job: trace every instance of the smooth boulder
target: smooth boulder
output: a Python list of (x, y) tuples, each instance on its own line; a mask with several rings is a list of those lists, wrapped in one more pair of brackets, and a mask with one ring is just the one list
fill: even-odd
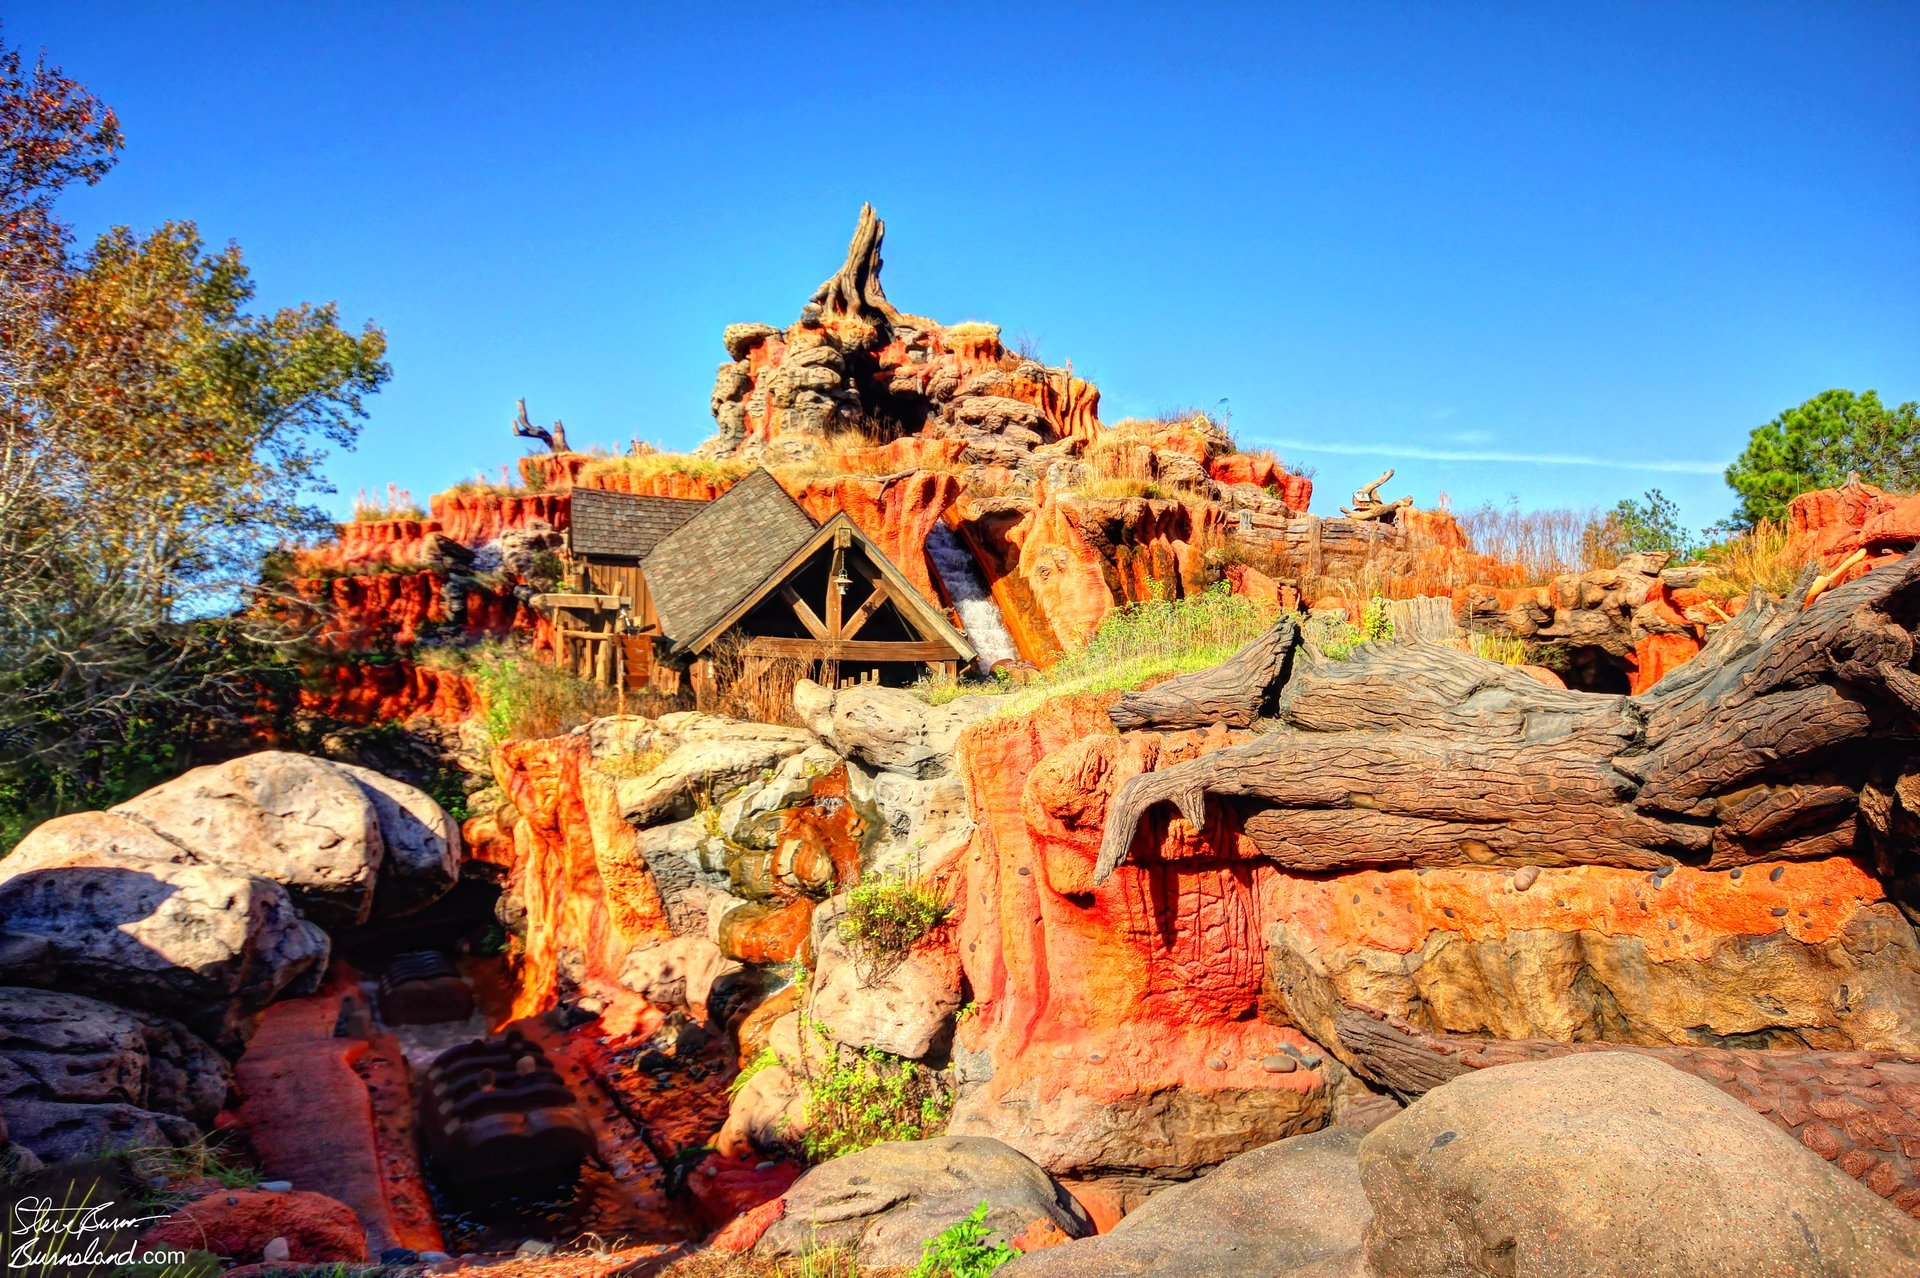
[(264, 751), (189, 771), (111, 810), (138, 821), (202, 860), (240, 869), (284, 885), (303, 914), (325, 927), (364, 923), (370, 915), (385, 849), (378, 811), (362, 785), (325, 760), (282, 751)]
[(1909, 1278), (1920, 1270), (1920, 1224), (1831, 1166), (1765, 1119), (1704, 1081), (1640, 1055), (1598, 1052), (1477, 1071), (1435, 1089), (1365, 1138), (1360, 1151), (1361, 1180), (1374, 1213), (1366, 1232), (1367, 1272), (1377, 1278), (1552, 1278), (1572, 1274), (1604, 1278)]
[(1082, 1238), (1094, 1232), (1090, 1218), (1064, 1188), (1036, 1164), (1008, 1146), (989, 1138), (948, 1136), (919, 1141), (884, 1142), (819, 1165), (797, 1180), (785, 1195), (785, 1214), (762, 1235), (754, 1250), (762, 1257), (798, 1256), (819, 1248), (841, 1246), (851, 1249), (864, 1266), (906, 1266), (919, 1262), (925, 1242), (968, 1216), (983, 1201), (988, 1202), (989, 1243)]
[(1230, 1160), (1198, 1180), (1164, 1189), (1126, 1216), (1106, 1234), (1034, 1252), (997, 1271), (1006, 1278), (1134, 1278), (1178, 1274), (1188, 1278), (1324, 1278), (1356, 1272), (1363, 1234), (1372, 1213), (1361, 1185), (1358, 1163), (1361, 1135), (1346, 1129), (1330, 1129), (1273, 1143)]
[(238, 1044), (251, 1017), (282, 992), (303, 992), (323, 971), (330, 947), (326, 933), (300, 917), (280, 884), (224, 865), (170, 861), (167, 842), (128, 819), (97, 811), (59, 818), (36, 829), (0, 865), (0, 914), (11, 942), (0, 950), (0, 982), (71, 991), (170, 1017), (224, 1049)]
[(857, 1049), (874, 1048), (909, 1059), (922, 1060), (949, 1038), (954, 1016), (961, 1004), (961, 974), (958, 956), (950, 945), (922, 944), (891, 962), (875, 965), (858, 960), (842, 932), (847, 897), (838, 896), (815, 911), (812, 922), (812, 945), (816, 960), (810, 988), (810, 1015), (835, 1041)]
[(460, 823), (426, 792), (365, 767), (336, 762), (329, 765), (358, 785), (373, 805), (384, 846), (373, 910), (378, 917), (396, 917), (417, 912), (440, 898), (458, 882), (463, 849)]

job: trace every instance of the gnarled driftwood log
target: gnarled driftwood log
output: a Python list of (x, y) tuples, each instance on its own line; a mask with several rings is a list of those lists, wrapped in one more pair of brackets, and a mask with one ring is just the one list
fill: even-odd
[[(1920, 674), (1915, 673), (1914, 629), (1920, 622), (1920, 550), (1795, 610), (1758, 596), (1691, 662), (1638, 698), (1547, 689), (1519, 671), (1450, 648), (1419, 644), (1365, 645), (1343, 662), (1296, 650), (1279, 687), (1235, 694), (1232, 710), (1249, 716), (1271, 694), (1277, 726), (1254, 740), (1129, 779), (1111, 801), (1096, 873), (1099, 882), (1133, 854), (1141, 820), (1157, 803), (1171, 803), (1198, 829), (1209, 797), (1237, 805), (1245, 835), (1263, 854), (1292, 869), (1321, 872), (1382, 865), (1595, 864), (1651, 869), (1677, 862), (1714, 870), (1759, 861), (1873, 850), (1883, 876), (1895, 873), (1920, 827)], [(1135, 714), (1139, 726), (1180, 726), (1177, 710)]]
[(1217, 723), (1236, 728), (1250, 727), (1284, 677), (1286, 662), (1301, 638), (1298, 625), (1291, 617), (1282, 615), (1272, 628), (1216, 667), (1175, 677), (1151, 688), (1126, 693), (1107, 713), (1121, 731), (1150, 727), (1169, 730), (1207, 727)]
[(845, 263), (813, 293), (809, 301), (828, 317), (849, 315), (887, 321), (898, 318), (898, 312), (885, 296), (880, 279), (882, 266), (881, 249), (886, 227), (869, 204), (863, 204)]

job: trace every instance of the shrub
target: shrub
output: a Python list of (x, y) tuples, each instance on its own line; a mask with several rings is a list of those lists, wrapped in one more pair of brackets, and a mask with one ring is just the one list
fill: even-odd
[(668, 752), (658, 746), (642, 750), (630, 750), (606, 756), (597, 760), (595, 765), (599, 771), (616, 777), (629, 778), (645, 776), (654, 771), (668, 756)]
[(914, 946), (946, 917), (947, 907), (934, 886), (922, 880), (891, 876), (875, 876), (850, 889), (845, 915), (840, 922), (840, 934), (852, 952), (860, 975), (870, 984), (880, 979), (906, 959)]
[[(884, 1141), (924, 1139), (944, 1129), (952, 1108), (952, 1094), (939, 1073), (923, 1065), (870, 1047), (860, 1051), (836, 1047), (840, 1058), (817, 1067), (808, 1075), (804, 1153), (816, 1163), (848, 1154)], [(832, 1044), (824, 1025), (815, 1022), (814, 1033)]]
[(1395, 625), (1389, 601), (1377, 595), (1370, 598), (1363, 609), (1360, 627), (1361, 642), (1381, 642), (1393, 640), (1395, 633)]
[(491, 740), (496, 744), (523, 739), (537, 739), (555, 736), (616, 711), (617, 699), (613, 691), (578, 678), (556, 666), (537, 659), (530, 654), (497, 645), (485, 645), (471, 653), (471, 673), (481, 697), (484, 719)]
[(968, 1216), (925, 1242), (921, 1260), (910, 1273), (909, 1278), (984, 1278), (1020, 1254), (1018, 1250), (1004, 1242), (991, 1246), (986, 1241), (993, 1231), (984, 1223), (991, 1206), (984, 1199)]

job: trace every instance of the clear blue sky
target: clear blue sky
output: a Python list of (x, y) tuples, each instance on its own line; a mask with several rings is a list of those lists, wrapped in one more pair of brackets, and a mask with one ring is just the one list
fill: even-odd
[(992, 319), (1098, 382), (1106, 418), (1228, 399), (1236, 434), (1316, 469), (1323, 512), (1391, 461), (1422, 505), (1446, 490), (1457, 508), (1517, 492), (1526, 506), (1603, 503), (1659, 485), (1700, 525), (1731, 507), (1718, 472), (1756, 424), (1830, 385), (1920, 396), (1920, 4), (1327, 4), (1226, 7), (751, 6), (104, 3), (4, 0), (8, 42), (39, 47), (118, 107), (129, 145), (115, 173), (65, 206), (82, 231), (182, 217), (244, 247), (266, 303), (336, 299), (346, 318), (385, 326), (395, 370), (355, 451), (332, 464), (342, 510), (356, 489), (397, 480), (420, 496), (525, 451), (506, 431), (516, 396), (583, 443), (641, 438), (684, 449), (709, 434), (708, 393), (728, 321), (791, 322), (808, 292), (838, 264), (862, 199), (888, 220), (886, 289), (899, 306), (943, 320)]

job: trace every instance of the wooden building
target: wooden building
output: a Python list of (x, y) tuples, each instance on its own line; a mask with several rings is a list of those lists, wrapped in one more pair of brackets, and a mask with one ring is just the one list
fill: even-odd
[(800, 661), (829, 686), (850, 682), (910, 683), (924, 672), (955, 674), (976, 655), (963, 634), (929, 603), (843, 512), (817, 524), (765, 469), (756, 469), (711, 503), (575, 489), (569, 536), (572, 590), (535, 597), (556, 619), (556, 658), (585, 677), (672, 692), (688, 674), (697, 692), (714, 688), (717, 652), (736, 662)]
[(964, 635), (918, 593), (886, 556), (843, 512), (818, 525), (763, 467), (749, 474), (660, 542), (643, 565), (668, 642), (668, 660), (689, 666), (697, 689), (712, 686), (714, 651), (724, 643), (740, 658), (794, 658), (817, 666), (816, 677), (830, 685), (857, 681), (907, 684), (926, 672), (955, 673), (976, 654)]

